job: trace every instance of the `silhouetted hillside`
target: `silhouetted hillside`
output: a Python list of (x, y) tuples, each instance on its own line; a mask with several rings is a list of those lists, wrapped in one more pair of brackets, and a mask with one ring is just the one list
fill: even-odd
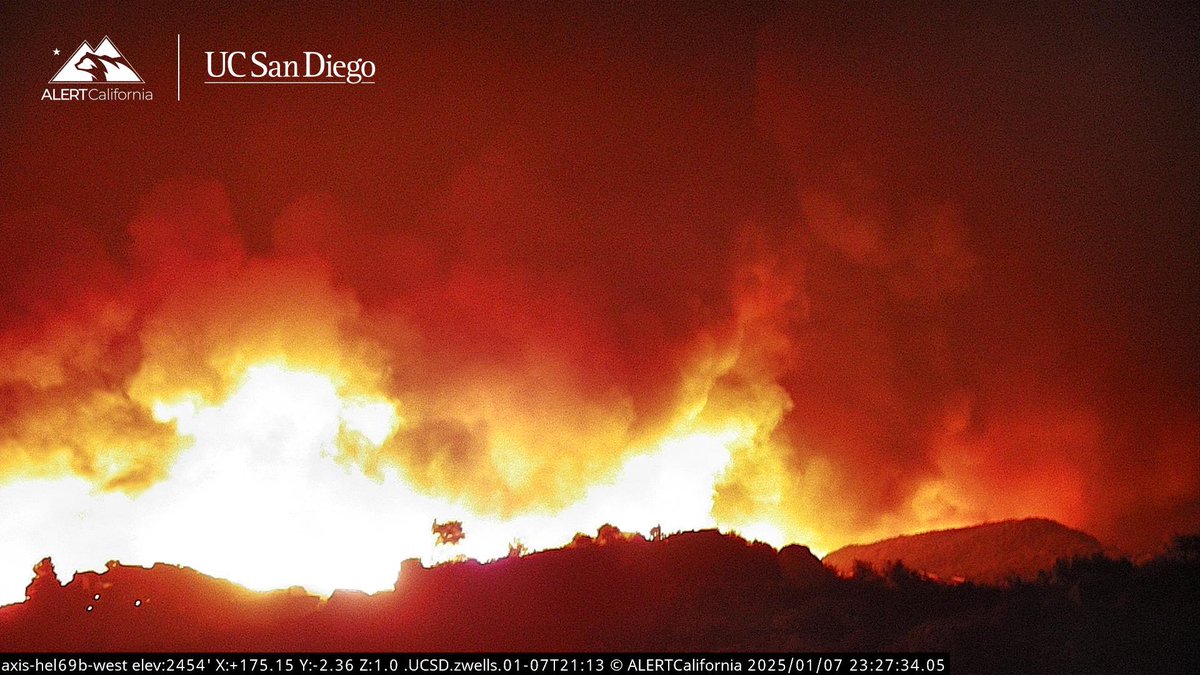
[(892, 538), (869, 544), (847, 546), (832, 552), (824, 558), (824, 563), (844, 573), (852, 572), (856, 561), (864, 561), (880, 571), (890, 562), (901, 561), (907, 567), (949, 582), (969, 581), (992, 584), (1002, 583), (1014, 577), (1029, 580), (1053, 568), (1057, 560), (1092, 556), (1104, 553), (1104, 547), (1089, 535), (1043, 517), (990, 523), (965, 528), (936, 531)]
[(1185, 539), (1166, 556), (1143, 566), (1101, 557), (1062, 562), (1039, 580), (1006, 588), (936, 583), (893, 564), (883, 573), (840, 579), (802, 546), (789, 546), (781, 551), (711, 531), (679, 534), (657, 541), (625, 536), (608, 527), (595, 538), (581, 536), (569, 547), (489, 563), (461, 562), (426, 568), (414, 560), (404, 564), (394, 590), (373, 595), (339, 591), (324, 601), (300, 591), (255, 593), (185, 568), (159, 564), (149, 569), (112, 564), (105, 573), (84, 573), (60, 587), (47, 560), (39, 564), (25, 603), (0, 608), (0, 651), (202, 651), (243, 650), (548, 651), (571, 650), (628, 651), (789, 651), (934, 650), (951, 652), (952, 672), (1193, 672), (1200, 661), (1200, 538)]

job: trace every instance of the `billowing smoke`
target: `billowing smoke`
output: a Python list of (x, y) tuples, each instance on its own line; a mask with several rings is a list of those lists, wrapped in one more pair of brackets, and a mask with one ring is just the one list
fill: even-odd
[[(790, 8), (744, 16), (610, 9), (526, 17), (520, 9), (484, 17), (438, 8), (326, 33), (291, 22), (261, 40), (316, 39), (376, 57), (380, 83), (363, 92), (200, 91), (167, 110), (20, 106), (4, 113), (0, 351), (0, 536), (0, 600), (18, 599), (34, 562), (50, 554), (64, 573), (113, 560), (181, 562), (255, 586), (388, 587), (403, 556), (501, 555), (512, 545), (551, 547), (606, 522), (641, 531), (721, 526), (778, 544), (799, 540), (820, 550), (887, 535), (1023, 515), (1051, 516), (1136, 552), (1200, 524), (1200, 413), (1197, 409), (1197, 237), (1186, 216), (1195, 213), (1195, 133), (1181, 89), (1157, 85), (1195, 77), (1175, 68), (1171, 22), (1153, 15), (1135, 36), (1109, 35), (1083, 14), (999, 18), (982, 9), (937, 22), (908, 9), (871, 17), (843, 7), (831, 12)], [(454, 550), (433, 546), (431, 521), (461, 520), (467, 537)], [(156, 75), (149, 47), (141, 55), (149, 82)]]

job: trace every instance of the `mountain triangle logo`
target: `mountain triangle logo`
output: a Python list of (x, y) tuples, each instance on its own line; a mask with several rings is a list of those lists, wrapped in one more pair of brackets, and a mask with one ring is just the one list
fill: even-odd
[(50, 81), (50, 83), (88, 83), (92, 84), (115, 83), (145, 83), (109, 37), (105, 36), (94, 50), (86, 40), (74, 51)]

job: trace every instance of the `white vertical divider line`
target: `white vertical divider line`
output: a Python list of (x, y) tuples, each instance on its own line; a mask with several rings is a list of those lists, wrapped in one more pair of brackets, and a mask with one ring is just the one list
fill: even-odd
[(180, 87), (181, 89), (180, 80), (180, 34), (177, 34), (177, 64), (176, 77), (177, 101), (180, 101)]

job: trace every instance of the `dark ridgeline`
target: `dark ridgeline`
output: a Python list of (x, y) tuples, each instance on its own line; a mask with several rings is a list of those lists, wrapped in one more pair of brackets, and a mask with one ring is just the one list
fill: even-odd
[(26, 603), (0, 608), (0, 651), (219, 650), (389, 650), (402, 651), (719, 650), (943, 650), (951, 652), (955, 672), (1142, 672), (1151, 669), (1193, 673), (1200, 660), (1200, 537), (1181, 539), (1168, 553), (1141, 566), (1100, 556), (1060, 561), (1037, 580), (1003, 587), (940, 583), (896, 563), (879, 572), (861, 565), (855, 577), (839, 577), (801, 545), (778, 550), (712, 531), (682, 533), (653, 542), (605, 529), (595, 538), (580, 536), (570, 547), (481, 564), (472, 561), (425, 568), (415, 561), (405, 562), (394, 591), (372, 595), (339, 591), (325, 602), (298, 590), (256, 594), (185, 568), (161, 564), (148, 569), (111, 564), (105, 573), (84, 573), (60, 587), (48, 562), (40, 563)]

